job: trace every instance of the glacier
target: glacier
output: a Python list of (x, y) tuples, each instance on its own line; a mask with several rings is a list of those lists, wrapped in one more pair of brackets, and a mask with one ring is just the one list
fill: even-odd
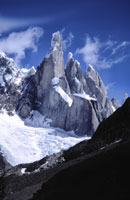
[[(67, 132), (61, 129), (57, 128), (50, 127), (45, 125), (45, 127), (38, 127), (36, 126), (40, 126), (40, 119), (38, 113), (36, 113), (37, 120), (35, 117), (35, 120), (29, 123), (29, 120), (25, 122), (19, 118), (19, 117), (16, 113), (12, 116), (10, 116), (5, 112), (1, 113), (0, 114), (0, 148), (3, 155), (9, 163), (13, 166), (23, 163), (28, 163), (36, 161), (43, 158), (44, 157), (51, 154), (60, 152), (61, 150), (65, 150), (69, 148), (83, 140), (88, 139), (90, 138), (85, 136), (84, 137), (80, 137), (78, 136), (72, 131)], [(39, 120), (39, 125), (38, 123)], [(24, 125), (27, 124), (29, 125)]]

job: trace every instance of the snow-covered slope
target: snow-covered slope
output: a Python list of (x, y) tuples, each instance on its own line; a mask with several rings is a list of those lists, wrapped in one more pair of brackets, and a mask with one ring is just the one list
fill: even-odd
[(65, 132), (65, 131), (61, 129), (47, 128), (39, 128), (28, 126), (26, 126), (22, 120), (15, 114), (14, 116), (10, 116), (5, 113), (1, 113), (0, 116), (0, 148), (8, 162), (13, 166), (22, 163), (29, 163), (40, 159), (47, 155), (53, 154), (65, 149), (67, 149), (81, 141), (85, 139), (87, 139), (87, 137), (79, 137), (74, 134), (75, 133), (69, 132)]

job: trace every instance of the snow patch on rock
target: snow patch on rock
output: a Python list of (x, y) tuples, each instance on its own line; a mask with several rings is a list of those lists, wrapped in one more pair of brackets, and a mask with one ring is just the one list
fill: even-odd
[(52, 84), (52, 86), (58, 85), (60, 80), (59, 79), (58, 77), (54, 77), (51, 82)]
[(117, 111), (116, 110), (116, 108), (112, 105), (113, 112)]
[(94, 98), (89, 96), (88, 94), (84, 93), (83, 94), (79, 93), (76, 93), (72, 95), (77, 96), (78, 96), (78, 97), (86, 99), (87, 100), (91, 100), (96, 101), (98, 100)]
[(65, 91), (59, 86), (55, 86), (54, 89), (55, 87), (56, 92), (60, 94), (61, 98), (66, 102), (68, 103), (69, 107), (71, 107), (73, 102), (73, 101)]

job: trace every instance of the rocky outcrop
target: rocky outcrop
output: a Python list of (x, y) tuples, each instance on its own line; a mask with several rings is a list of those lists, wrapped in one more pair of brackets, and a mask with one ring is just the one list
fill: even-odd
[(96, 129), (97, 129), (99, 122), (95, 111), (93, 105), (94, 104), (96, 103), (95, 100), (86, 100), (88, 99), (81, 97), (83, 96), (77, 96), (73, 95), (73, 103), (71, 107), (68, 111), (67, 116), (65, 127), (66, 130), (74, 130), (76, 134), (81, 136), (86, 135), (91, 137)]
[(4, 53), (0, 53), (0, 110), (4, 109), (7, 110), (8, 114), (12, 115), (15, 110), (16, 110), (20, 97), (21, 97), (22, 83), (23, 77), (24, 79), (22, 72), (16, 67), (14, 62), (13, 59), (7, 57)]
[(112, 98), (111, 101), (114, 108), (114, 111), (120, 107), (120, 105), (118, 101), (114, 98)]
[[(16, 110), (22, 119), (31, 118), (33, 114), (33, 109), (38, 111), (47, 118), (51, 118), (51, 126), (58, 127), (64, 129), (68, 131), (74, 131), (78, 135), (87, 135), (92, 136), (98, 125), (101, 121), (111, 115), (116, 108), (110, 99), (107, 97), (105, 87), (101, 79), (98, 74), (90, 64), (83, 75), (80, 63), (74, 59), (72, 53), (69, 53), (68, 58), (65, 70), (64, 67), (64, 63), (61, 38), (59, 32), (57, 32), (52, 35), (51, 48), (48, 54), (37, 68), (36, 73), (34, 68), (31, 68), (29, 72), (24, 77), (21, 70), (18, 70), (15, 66), (13, 61), (6, 56), (1, 54), (0, 62), (0, 66), (2, 75), (0, 78), (1, 95), (0, 106), (5, 109), (9, 111)], [(5, 72), (2, 72), (3, 68)]]
[(69, 53), (67, 63), (64, 71), (64, 62), (62, 48), (62, 44), (59, 32), (55, 32), (52, 37), (51, 48), (49, 52), (42, 62), (38, 67), (35, 75), (28, 81), (26, 89), (23, 93), (19, 106), (19, 113), (22, 118), (30, 117), (33, 109), (37, 110), (46, 117), (51, 119), (51, 125), (55, 127), (59, 127), (68, 131), (74, 130), (77, 135), (87, 135), (92, 136), (98, 125), (101, 121), (109, 116), (113, 113), (112, 105), (111, 101), (107, 98), (106, 93), (105, 87), (101, 79), (98, 74), (91, 65), (89, 65), (84, 75), (83, 75), (80, 64), (77, 60), (74, 60), (72, 53)]
[(91, 65), (89, 65), (84, 75), (85, 80), (84, 84), (84, 88), (85, 92), (89, 94), (91, 96), (97, 99), (97, 107), (96, 109), (98, 114), (97, 115), (99, 116), (99, 120), (100, 122), (104, 119), (105, 119), (110, 116), (113, 112), (112, 104), (111, 100), (107, 97), (106, 90), (103, 82), (96, 71), (95, 70)]
[[(83, 89), (83, 81), (84, 77), (83, 77), (81, 68), (79, 62), (73, 58), (72, 53), (69, 53), (65, 71), (64, 75), (63, 60), (63, 53), (61, 53), (62, 50), (60, 37), (59, 33), (54, 33), (52, 40), (52, 47), (47, 57), (43, 61), (42, 65), (38, 67), (36, 75), (37, 89), (37, 99), (40, 103), (39, 112), (44, 115), (48, 118), (51, 118), (52, 122), (51, 125), (55, 127), (59, 127), (68, 131), (72, 130), (76, 132), (77, 135), (87, 135), (91, 136), (96, 129), (99, 123), (94, 109), (90, 99), (84, 98), (80, 96), (72, 95), (75, 94), (81, 94), (85, 93)], [(48, 62), (50, 63), (49, 67), (51, 67), (51, 75), (49, 73), (48, 80), (46, 75), (46, 71), (43, 71), (47, 68), (50, 71), (47, 67), (48, 67)], [(59, 62), (59, 54), (62, 55)], [(55, 66), (54, 59), (57, 64)], [(59, 70), (60, 67), (63, 70)], [(58, 50), (57, 48), (58, 45)], [(46, 81), (47, 78), (47, 82)]]
[(66, 71), (66, 77), (70, 87), (72, 95), (74, 93), (83, 93), (83, 85), (82, 83), (83, 79), (82, 72), (80, 64), (77, 60), (74, 60), (72, 53), (69, 53), (68, 56), (67, 65), (66, 63), (66, 68), (65, 73)]
[(64, 76), (64, 61), (63, 56), (62, 45), (60, 37), (60, 33), (58, 32), (57, 32), (53, 34), (51, 44), (51, 48), (49, 52), (46, 57), (45, 57), (43, 61), (38, 67), (36, 75), (37, 88), (38, 98), (42, 99), (46, 92), (50, 86), (51, 80), (55, 77), (59, 78)]
[(25, 119), (29, 117), (31, 117), (31, 111), (37, 109), (36, 107), (38, 106), (37, 103), (36, 99), (37, 99), (36, 85), (35, 76), (33, 75), (29, 76), (27, 76), (23, 84), (23, 88), (21, 98), (19, 99), (19, 103), (17, 109), (17, 111), (22, 118)]
[(95, 70), (90, 64), (86, 70), (84, 77), (85, 77), (86, 84), (84, 84), (84, 89), (86, 93), (95, 98), (96, 98), (99, 103), (100, 103), (101, 107), (104, 107), (106, 102), (106, 90), (102, 81), (98, 74)]
[(5, 171), (6, 171), (11, 168), (11, 166), (7, 161), (5, 157), (3, 155), (1, 149), (0, 150), (0, 179), (3, 175), (4, 176)]

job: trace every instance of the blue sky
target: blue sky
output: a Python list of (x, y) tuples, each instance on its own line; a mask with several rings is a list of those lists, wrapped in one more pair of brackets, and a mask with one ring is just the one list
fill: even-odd
[(67, 1), (51, 0), (46, 1), (42, 0), (5, 0), (0, 2), (0, 50), (15, 58), (16, 62), (21, 66), (29, 67), (33, 65), (37, 67), (48, 51), (50, 47), (52, 33), (58, 30), (61, 32), (64, 49), (64, 56), (66, 61), (68, 52), (72, 51), (75, 59), (79, 60), (84, 71), (89, 63), (93, 65), (100, 75), (107, 88), (108, 96), (117, 98), (121, 103), (125, 92), (130, 95), (130, 91), (129, 87), (130, 83), (130, 12), (130, 0), (71, 0)]

